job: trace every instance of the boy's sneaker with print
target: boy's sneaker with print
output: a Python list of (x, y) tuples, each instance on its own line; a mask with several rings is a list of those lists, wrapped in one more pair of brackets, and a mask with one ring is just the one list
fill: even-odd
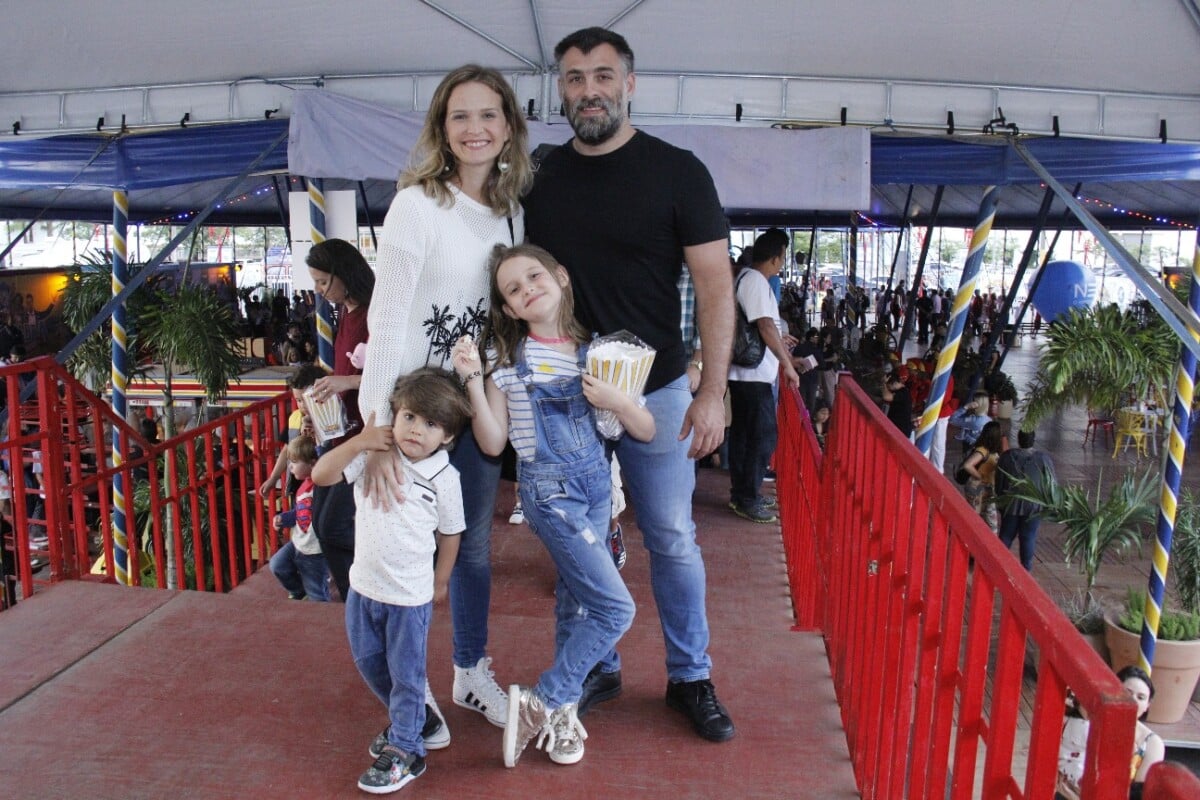
[(464, 668), (454, 665), (454, 680), (452, 696), (455, 704), (481, 713), (495, 726), (504, 728), (508, 714), (508, 694), (503, 691), (494, 679), (494, 674), (490, 667), (492, 659), (485, 656), (479, 660), (474, 667)]
[(406, 754), (394, 746), (388, 745), (370, 767), (359, 777), (358, 786), (361, 790), (374, 794), (384, 794), (397, 791), (422, 774), (426, 768), (425, 758), (412, 754)]
[[(426, 718), (421, 734), (427, 750), (439, 750), (448, 747), (451, 741), (450, 733), (447, 725), (437, 709), (427, 704), (425, 709)], [(388, 734), (390, 730), (390, 724), (378, 734), (369, 746), (368, 751), (371, 758), (378, 758), (389, 744)]]
[(551, 713), (549, 725), (552, 735), (551, 745), (548, 750), (550, 758), (555, 764), (570, 765), (578, 763), (584, 755), (584, 740), (589, 736), (578, 718), (576, 704), (566, 704)]
[(622, 526), (618, 523), (614, 531), (610, 533), (609, 542), (614, 562), (618, 570), (621, 570), (625, 564), (627, 559), (627, 552), (623, 540), (623, 533)]

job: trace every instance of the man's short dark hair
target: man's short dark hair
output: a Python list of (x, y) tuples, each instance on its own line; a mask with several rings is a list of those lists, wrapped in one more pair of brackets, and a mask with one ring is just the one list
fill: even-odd
[(585, 56), (598, 46), (605, 44), (612, 46), (618, 53), (625, 67), (627, 74), (632, 74), (634, 70), (634, 54), (625, 38), (617, 33), (602, 27), (588, 27), (574, 32), (563, 38), (556, 46), (554, 51), (555, 61), (560, 64), (563, 57), (568, 50), (577, 47)]
[(789, 236), (782, 230), (774, 227), (767, 230), (756, 238), (753, 245), (752, 263), (756, 265), (764, 263), (785, 253), (790, 243)]
[(1017, 435), (1018, 447), (1024, 449), (1031, 448), (1034, 446), (1036, 438), (1035, 431), (1020, 430)]

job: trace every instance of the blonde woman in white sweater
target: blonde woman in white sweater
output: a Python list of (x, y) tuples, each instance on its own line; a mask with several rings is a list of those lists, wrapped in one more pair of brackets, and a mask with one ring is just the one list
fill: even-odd
[[(377, 284), (368, 319), (370, 335), (358, 401), (365, 420), (373, 412), (376, 425), (391, 425), (388, 397), (397, 377), (425, 365), (447, 366), (453, 344), (465, 334), (480, 342), (489, 307), (488, 257), (495, 244), (513, 245), (524, 240), (524, 223), (519, 199), (532, 183), (525, 121), (514, 92), (498, 71), (468, 64), (449, 73), (435, 91), (425, 123), (384, 223), (376, 268)], [(469, 430), (456, 443), (450, 461), (461, 475), (466, 526), (449, 586), (454, 642), (454, 703), (483, 714), (492, 723), (503, 728), (507, 713), (507, 695), (495, 681), (486, 652), (490, 598), (490, 528), (500, 470), (499, 462), (481, 454)], [(367, 468), (365, 491), (374, 503), (399, 502), (402, 498), (400, 468), (393, 455), (374, 454)]]

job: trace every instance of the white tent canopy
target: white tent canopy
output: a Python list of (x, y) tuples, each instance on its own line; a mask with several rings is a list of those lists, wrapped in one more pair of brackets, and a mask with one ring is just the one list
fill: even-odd
[(441, 73), (473, 60), (502, 69), (542, 119), (557, 112), (552, 49), (561, 36), (586, 25), (606, 25), (627, 36), (637, 55), (638, 89), (633, 102), (635, 121), (731, 123), (741, 103), (744, 125), (781, 121), (828, 123), (846, 120), (849, 124), (944, 131), (951, 113), (958, 131), (980, 130), (1002, 108), (1007, 121), (1030, 133), (1050, 133), (1056, 121), (1063, 135), (1155, 140), (1164, 122), (1171, 141), (1200, 141), (1200, 14), (1195, 0), (1013, 0), (995, 3), (918, 0), (904, 3), (768, 0), (594, 0), (586, 4), (548, 0), (360, 0), (351, 4), (290, 0), (179, 2), (50, 0), (7, 4), (0, 51), (0, 131), (18, 122), (23, 133), (111, 128), (178, 124), (261, 118), (268, 109), (289, 115), (297, 87), (320, 85), (345, 95), (405, 110), (422, 111)]

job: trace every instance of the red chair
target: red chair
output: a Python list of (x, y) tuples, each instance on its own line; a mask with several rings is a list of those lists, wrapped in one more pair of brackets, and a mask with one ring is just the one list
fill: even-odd
[(1087, 425), (1083, 442), (1083, 446), (1087, 445), (1089, 440), (1094, 444), (1096, 438), (1103, 434), (1105, 437), (1106, 447), (1111, 439), (1115, 444), (1115, 420), (1104, 413), (1089, 409)]

